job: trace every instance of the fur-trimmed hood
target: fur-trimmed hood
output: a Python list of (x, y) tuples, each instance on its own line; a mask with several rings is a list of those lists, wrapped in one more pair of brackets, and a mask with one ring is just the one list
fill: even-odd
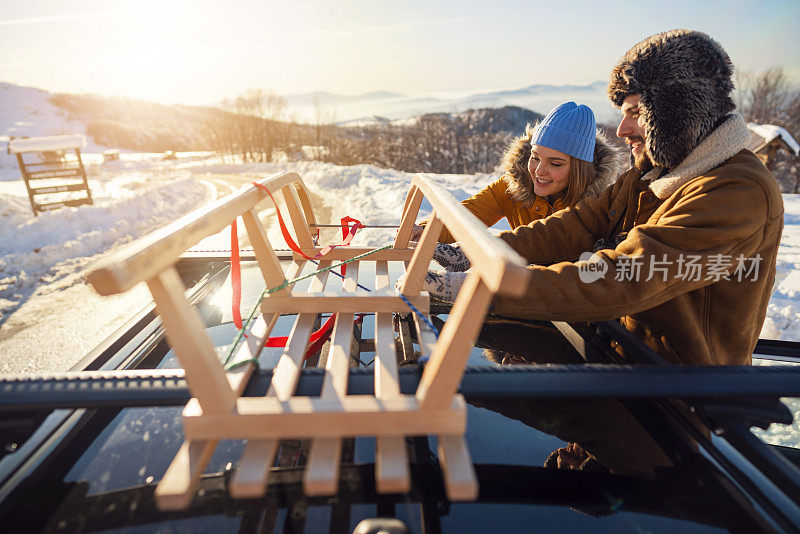
[[(500, 168), (504, 178), (508, 184), (508, 193), (515, 201), (527, 206), (532, 206), (537, 196), (534, 192), (533, 183), (527, 168), (531, 152), (531, 140), (533, 132), (535, 126), (528, 125), (524, 134), (514, 139), (503, 156)], [(594, 180), (588, 184), (579, 200), (598, 195), (608, 186), (612, 184), (627, 167), (625, 157), (621, 151), (615, 147), (598, 131), (594, 151), (594, 164), (596, 172)]]
[(736, 108), (730, 95), (734, 86), (732, 80), (733, 66), (726, 52), (715, 40), (701, 32), (679, 29), (651, 36), (632, 47), (621, 59), (611, 72), (607, 95), (618, 108), (627, 96), (637, 94), (641, 96), (639, 108), (644, 124), (645, 149), (654, 166), (671, 169), (675, 167), (719, 124), (720, 120)]
[(750, 133), (741, 115), (737, 113), (729, 114), (719, 127), (714, 130), (678, 165), (667, 173), (662, 175), (663, 169), (656, 167), (643, 176), (641, 180), (650, 181), (649, 187), (656, 197), (663, 200), (675, 193), (681, 186), (725, 162), (746, 147), (750, 139)]

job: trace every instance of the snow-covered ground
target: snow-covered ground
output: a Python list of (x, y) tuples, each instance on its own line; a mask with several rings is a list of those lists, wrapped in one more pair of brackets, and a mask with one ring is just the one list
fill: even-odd
[(99, 254), (120, 246), (173, 220), (213, 197), (213, 189), (182, 169), (152, 168), (149, 164), (116, 162), (112, 165), (89, 166), (89, 183), (94, 201), (93, 205), (46, 212), (33, 217), (24, 184), (21, 180), (0, 182), (0, 217), (3, 223), (0, 229), (0, 323), (37, 288), (74, 277)]
[[(217, 195), (230, 192), (236, 186), (223, 187), (214, 177), (221, 175), (239, 175), (243, 186), (251, 177), (264, 176), (283, 170), (298, 172), (313, 194), (330, 214), (331, 223), (348, 214), (375, 225), (397, 224), (412, 174), (370, 165), (340, 166), (319, 162), (282, 162), (251, 164), (222, 163), (217, 158), (194, 155), (164, 162), (158, 157), (137, 155), (118, 162), (87, 165), (95, 205), (63, 209), (32, 216), (22, 180), (0, 182), (0, 215), (4, 223), (0, 229), (0, 321), (35, 289), (69, 277), (93, 262), (100, 254), (111, 251), (173, 220)], [(786, 194), (784, 200), (786, 213), (784, 231), (778, 259), (778, 277), (761, 338), (800, 340), (800, 196)], [(493, 175), (433, 175), (434, 179), (460, 200), (474, 194), (493, 179)], [(353, 244), (378, 245), (391, 241), (394, 231), (390, 229), (361, 230)], [(274, 243), (282, 242), (278, 228), (274, 224), (267, 233)], [(423, 203), (422, 214), (431, 208)]]

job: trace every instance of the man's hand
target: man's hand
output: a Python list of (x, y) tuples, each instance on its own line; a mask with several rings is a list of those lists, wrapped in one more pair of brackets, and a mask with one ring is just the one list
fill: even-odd
[(462, 272), (468, 270), (471, 266), (471, 262), (463, 252), (458, 244), (453, 245), (438, 243), (433, 254), (433, 259), (448, 271), (453, 272)]

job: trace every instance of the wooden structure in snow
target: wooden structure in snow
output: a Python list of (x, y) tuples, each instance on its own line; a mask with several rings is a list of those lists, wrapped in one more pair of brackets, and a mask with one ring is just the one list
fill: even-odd
[[(494, 293), (520, 296), (528, 277), (525, 260), (495, 237), (448, 193), (418, 174), (407, 196), (398, 233), (392, 247), (380, 250), (351, 246), (334, 248), (319, 263), (320, 268), (367, 253), (375, 253), (348, 264), (342, 293), (324, 292), (328, 271), (316, 273), (306, 293), (286, 287), (266, 296), (261, 303), (261, 313), (231, 361), (247, 363), (226, 373), (198, 313), (190, 306), (174, 265), (181, 253), (208, 235), (219, 232), (241, 215), (266, 285), (273, 289), (294, 278), (306, 262), (298, 253), (285, 274), (255, 210), (268, 193), (253, 185), (189, 214), (93, 270), (87, 277), (101, 295), (123, 292), (144, 280), (150, 288), (169, 341), (183, 368), (193, 397), (183, 410), (185, 441), (155, 491), (156, 502), (161, 509), (182, 509), (191, 503), (201, 474), (220, 440), (235, 439), (248, 441), (230, 485), (233, 497), (258, 497), (264, 494), (279, 439), (312, 439), (303, 485), (308, 495), (337, 494), (342, 438), (376, 436), (376, 489), (383, 493), (404, 493), (411, 488), (406, 436), (437, 435), (446, 491), (451, 500), (469, 500), (477, 497), (477, 482), (464, 437), (466, 426), (466, 405), (457, 388)], [(438, 338), (417, 315), (413, 315), (421, 353), (429, 358), (415, 394), (401, 394), (391, 315), (410, 312), (408, 306), (389, 286), (388, 261), (403, 261), (407, 272), (400, 293), (426, 316), (429, 309), (429, 295), (421, 289), (440, 231), (445, 226), (455, 236), (473, 265)], [(361, 312), (375, 314), (375, 396), (346, 395), (354, 314)], [(320, 252), (311, 235), (316, 221), (303, 181), (296, 173), (281, 173), (257, 182), (274, 194), (282, 192), (300, 249), (310, 257)], [(294, 397), (311, 329), (322, 312), (336, 313), (323, 386), (319, 397)], [(242, 397), (259, 353), (281, 314), (297, 316), (265, 397)], [(408, 248), (409, 236), (424, 197), (433, 207), (432, 217), (415, 249)], [(366, 262), (375, 262), (375, 292), (356, 293), (359, 267)]]
[[(81, 157), (80, 150), (86, 144), (84, 136), (77, 134), (46, 137), (11, 139), (8, 145), (8, 151), (15, 154), (26, 186), (34, 216), (41, 212), (52, 210), (67, 206), (78, 206), (92, 203), (92, 198)], [(59, 156), (62, 153), (73, 149), (77, 159), (74, 163), (65, 161)], [(41, 161), (25, 161), (24, 154), (41, 153)], [(84, 193), (78, 197), (63, 194), (77, 192)], [(46, 197), (44, 202), (37, 201), (37, 197)]]
[(783, 150), (795, 156), (800, 155), (800, 144), (783, 128), (778, 126), (765, 124), (763, 125), (750, 122), (748, 126), (751, 136), (750, 142), (748, 143), (747, 148), (756, 154), (762, 161), (767, 168), (771, 170), (774, 164), (774, 158), (779, 150)]

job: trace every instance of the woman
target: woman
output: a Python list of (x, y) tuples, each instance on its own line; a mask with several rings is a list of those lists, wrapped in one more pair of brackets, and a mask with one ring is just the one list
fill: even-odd
[[(527, 126), (525, 134), (515, 139), (506, 150), (501, 163), (502, 176), (484, 189), (461, 203), (489, 227), (505, 217), (512, 229), (546, 217), (560, 210), (573, 206), (587, 197), (597, 195), (615, 180), (622, 171), (623, 157), (596, 129), (594, 114), (588, 106), (565, 102), (554, 109), (535, 127)], [(450, 270), (466, 271), (467, 265), (453, 263), (463, 258), (463, 254), (439, 245), (433, 258)], [(445, 228), (439, 236), (440, 243), (451, 243), (455, 240)], [(419, 240), (425, 224), (425, 220), (412, 231), (412, 240)]]

